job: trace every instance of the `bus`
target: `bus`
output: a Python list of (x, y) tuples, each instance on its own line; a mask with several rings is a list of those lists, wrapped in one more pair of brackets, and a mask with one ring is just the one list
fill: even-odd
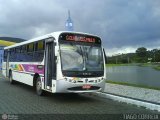
[(93, 92), (104, 91), (106, 75), (105, 62), (105, 57), (104, 48), (102, 47), (102, 43), (101, 38), (95, 35), (88, 34), (86, 33), (76, 32), (58, 31), (36, 38), (19, 43), (9, 46), (4, 48), (4, 59), (2, 67), (3, 67), (2, 73), (10, 82), (12, 84), (18, 81), (19, 82), (35, 87), (37, 95), (42, 95), (46, 91), (53, 93), (76, 93)]

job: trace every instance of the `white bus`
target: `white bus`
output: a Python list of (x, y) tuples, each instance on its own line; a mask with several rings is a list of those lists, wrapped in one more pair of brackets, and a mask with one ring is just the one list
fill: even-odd
[(103, 91), (105, 86), (106, 73), (105, 66), (105, 54), (102, 46), (100, 37), (84, 33), (72, 32), (55, 32), (33, 39), (26, 41), (4, 48), (4, 57), (3, 68), (2, 72), (5, 77), (9, 78), (10, 83), (12, 84), (16, 81), (35, 87), (38, 95), (42, 95), (45, 90), (52, 93), (69, 93), (69, 92), (73, 93), (92, 92)]

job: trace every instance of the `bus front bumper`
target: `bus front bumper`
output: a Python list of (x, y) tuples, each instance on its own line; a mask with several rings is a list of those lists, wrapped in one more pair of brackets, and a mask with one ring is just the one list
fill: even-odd
[(57, 80), (56, 83), (56, 88), (55, 92), (58, 93), (80, 93), (95, 92), (103, 92), (105, 87), (105, 80), (102, 81), (98, 83), (72, 83), (65, 80)]

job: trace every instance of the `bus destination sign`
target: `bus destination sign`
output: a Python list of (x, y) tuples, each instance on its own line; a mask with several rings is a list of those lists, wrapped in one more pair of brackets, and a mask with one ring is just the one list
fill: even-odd
[(66, 40), (75, 41), (80, 42), (84, 42), (95, 43), (95, 38), (91, 37), (85, 37), (77, 36), (73, 35), (75, 36), (71, 35), (67, 35), (66, 38)]
[(64, 33), (60, 35), (60, 40), (71, 41), (79, 42), (92, 43), (101, 44), (101, 42), (100, 38), (96, 37), (97, 36), (93, 36), (82, 34), (78, 34), (68, 33)]

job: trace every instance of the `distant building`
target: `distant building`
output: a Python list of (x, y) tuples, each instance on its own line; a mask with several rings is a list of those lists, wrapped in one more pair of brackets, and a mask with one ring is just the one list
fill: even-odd
[(74, 29), (73, 22), (70, 15), (70, 11), (68, 11), (68, 19), (66, 20), (65, 27), (66, 31), (73, 31)]
[(2, 69), (3, 55), (4, 51), (4, 47), (12, 45), (20, 42), (24, 41), (24, 39), (17, 38), (7, 37), (0, 37), (0, 71)]

